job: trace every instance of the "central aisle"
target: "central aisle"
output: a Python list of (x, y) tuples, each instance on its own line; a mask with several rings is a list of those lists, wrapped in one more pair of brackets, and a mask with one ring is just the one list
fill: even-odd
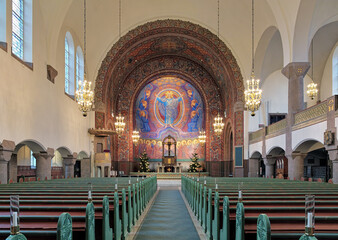
[(155, 201), (143, 222), (141, 227), (135, 239), (140, 240), (157, 240), (161, 239), (190, 240), (198, 240), (200, 239), (189, 214), (185, 204), (179, 191), (180, 190), (170, 190), (160, 189)]

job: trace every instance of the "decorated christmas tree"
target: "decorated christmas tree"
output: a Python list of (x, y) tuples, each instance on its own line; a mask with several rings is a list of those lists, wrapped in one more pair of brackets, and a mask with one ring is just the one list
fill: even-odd
[(149, 166), (149, 157), (147, 155), (146, 151), (144, 150), (140, 157), (140, 172), (148, 172), (150, 171)]
[(188, 172), (197, 172), (200, 167), (201, 169), (201, 166), (198, 162), (198, 158), (199, 159), (197, 155), (198, 155), (197, 153), (193, 153), (191, 158), (190, 158), (192, 162), (189, 167)]

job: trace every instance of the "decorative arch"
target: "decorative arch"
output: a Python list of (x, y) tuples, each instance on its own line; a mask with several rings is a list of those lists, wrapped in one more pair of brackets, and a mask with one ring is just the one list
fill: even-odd
[(317, 149), (322, 148), (324, 147), (323, 143), (315, 139), (305, 139), (303, 140), (297, 144), (293, 150), (293, 152), (295, 152), (306, 153)]
[(30, 140), (25, 140), (19, 143), (15, 146), (14, 153), (18, 153), (17, 152), (22, 146), (26, 145), (30, 148), (32, 152), (36, 153), (46, 151), (46, 148), (39, 142), (35, 140), (29, 139)]
[(132, 148), (133, 115), (135, 97), (142, 88), (155, 77), (168, 74), (176, 75), (188, 80), (200, 92), (205, 104), (205, 119), (206, 133), (210, 138), (206, 145), (206, 160), (223, 160), (223, 153), (222, 138), (216, 138), (211, 134), (212, 130), (211, 121), (218, 111), (222, 113), (226, 110), (230, 121), (233, 122), (234, 145), (243, 145), (244, 141), (243, 124), (243, 112), (242, 103), (244, 86), (239, 67), (229, 48), (215, 35), (208, 30), (198, 25), (185, 21), (168, 19), (150, 22), (136, 28), (125, 35), (112, 47), (103, 61), (97, 77), (95, 86), (96, 128), (106, 128), (112, 124), (112, 113), (116, 114), (120, 112), (124, 115), (127, 125), (123, 134), (118, 140), (119, 151), (115, 157), (121, 161), (132, 161), (133, 157)]
[(77, 159), (80, 159), (89, 158), (89, 154), (85, 151), (80, 151), (78, 155), (77, 154)]
[(62, 157), (69, 157), (67, 156), (72, 155), (72, 153), (70, 149), (66, 147), (63, 146), (56, 149), (59, 153), (60, 153)]
[(278, 146), (274, 146), (272, 147), (267, 151), (267, 155), (277, 156), (284, 155), (285, 151), (284, 149)]
[(253, 159), (257, 159), (262, 158), (262, 154), (260, 152), (256, 151), (252, 153), (250, 158)]

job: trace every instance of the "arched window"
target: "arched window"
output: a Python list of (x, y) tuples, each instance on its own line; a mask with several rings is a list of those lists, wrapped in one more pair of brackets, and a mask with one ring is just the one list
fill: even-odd
[(12, 53), (19, 58), (27, 62), (32, 62), (32, 0), (12, 0)]
[(0, 47), (6, 48), (6, 15), (6, 1), (0, 1)]
[(33, 155), (33, 153), (34, 152), (30, 151), (30, 156), (31, 168), (34, 169), (36, 168), (36, 159)]
[(333, 54), (332, 61), (332, 91), (333, 95), (338, 95), (338, 46), (337, 46)]
[(78, 82), (82, 80), (83, 82), (84, 76), (84, 62), (83, 53), (81, 47), (78, 46), (77, 48), (76, 55), (76, 91), (78, 88)]
[(65, 93), (71, 96), (74, 96), (74, 48), (73, 39), (70, 33), (68, 32), (66, 33), (65, 42)]

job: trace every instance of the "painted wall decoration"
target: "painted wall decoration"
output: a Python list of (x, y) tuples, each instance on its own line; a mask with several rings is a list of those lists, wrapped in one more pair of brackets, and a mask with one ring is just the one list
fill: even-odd
[(194, 152), (198, 153), (200, 158), (204, 160), (204, 149), (198, 142), (199, 129), (203, 128), (204, 116), (204, 105), (200, 95), (196, 88), (189, 83), (175, 76), (162, 76), (147, 84), (140, 92), (135, 102), (134, 112), (135, 126), (140, 132), (141, 140), (137, 150), (139, 155), (145, 148), (151, 159), (162, 159), (162, 141), (166, 136), (171, 135), (177, 140), (177, 151), (178, 159), (189, 159)]

